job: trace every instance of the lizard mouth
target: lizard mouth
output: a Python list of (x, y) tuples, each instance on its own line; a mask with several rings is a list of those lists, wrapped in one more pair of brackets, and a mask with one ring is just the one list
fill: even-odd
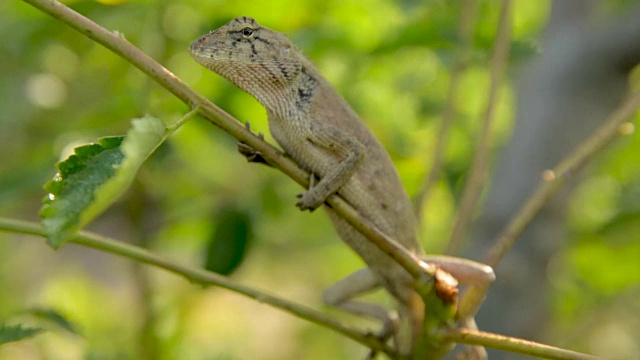
[(202, 37), (192, 42), (189, 47), (190, 52), (194, 58), (198, 57), (202, 57), (206, 56), (207, 51), (204, 51), (209, 47), (207, 47), (203, 45), (205, 37)]
[(190, 43), (189, 49), (190, 55), (200, 64), (206, 67), (213, 66), (215, 62), (221, 61), (230, 62), (228, 61), (243, 63), (251, 63), (251, 57), (235, 49), (227, 49), (212, 47), (210, 41), (204, 40), (207, 36), (204, 36)]

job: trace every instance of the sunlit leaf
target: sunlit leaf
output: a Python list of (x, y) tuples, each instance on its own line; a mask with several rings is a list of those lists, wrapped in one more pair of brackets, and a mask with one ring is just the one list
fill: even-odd
[(75, 149), (73, 155), (56, 165), (59, 171), (44, 187), (48, 194), (40, 211), (44, 232), (51, 246), (57, 248), (65, 242), (78, 230), (94, 219), (119, 198), (131, 184), (139, 168), (146, 159), (166, 138), (168, 132), (160, 120), (150, 117), (145, 117), (132, 120), (132, 127), (126, 137), (111, 137), (99, 139), (97, 144), (84, 145)]

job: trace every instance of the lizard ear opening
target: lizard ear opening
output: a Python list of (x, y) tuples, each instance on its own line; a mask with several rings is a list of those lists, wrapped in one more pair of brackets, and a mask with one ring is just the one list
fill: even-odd
[(293, 49), (294, 50), (291, 44), (283, 44), (280, 48), (280, 56), (284, 58), (288, 58), (292, 57), (293, 53)]

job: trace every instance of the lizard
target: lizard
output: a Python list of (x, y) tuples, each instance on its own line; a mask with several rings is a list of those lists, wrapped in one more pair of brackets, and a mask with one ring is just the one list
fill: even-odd
[[(287, 154), (311, 175), (311, 184), (306, 192), (300, 195), (296, 204), (302, 210), (313, 210), (321, 206), (328, 197), (337, 193), (367, 219), (419, 258), (425, 258), (425, 254), (417, 239), (416, 230), (417, 223), (409, 197), (387, 151), (344, 99), (285, 35), (260, 25), (254, 18), (240, 16), (192, 42), (189, 49), (191, 56), (201, 65), (228, 80), (254, 97), (266, 108), (270, 133)], [(328, 207), (324, 207), (339, 236), (363, 259), (367, 266), (335, 284), (322, 294), (326, 303), (356, 314), (376, 318), (383, 322), (383, 333), (402, 331), (398, 336), (401, 352), (408, 353), (421, 328), (424, 315), (424, 304), (414, 288), (414, 280), (407, 271)], [(382, 286), (398, 303), (397, 315), (381, 306), (354, 300), (356, 297)], [(449, 259), (440, 258), (435, 260), (446, 267)], [(490, 271), (483, 267), (482, 272)]]

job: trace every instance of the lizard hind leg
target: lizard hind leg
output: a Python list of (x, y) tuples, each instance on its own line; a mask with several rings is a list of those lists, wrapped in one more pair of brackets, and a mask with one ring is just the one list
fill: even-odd
[(380, 288), (382, 285), (377, 276), (368, 268), (363, 268), (351, 274), (337, 283), (326, 289), (323, 293), (323, 300), (327, 305), (334, 306), (353, 314), (376, 319), (381, 321), (383, 325), (382, 329), (377, 336), (383, 341), (389, 338), (389, 336), (397, 334), (400, 322), (397, 312), (385, 308), (376, 304), (352, 300), (354, 298)]

